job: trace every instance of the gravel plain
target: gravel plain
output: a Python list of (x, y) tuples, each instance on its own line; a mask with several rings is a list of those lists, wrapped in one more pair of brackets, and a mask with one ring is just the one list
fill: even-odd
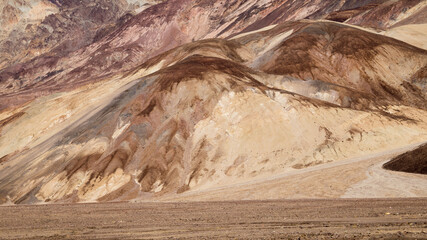
[(427, 198), (415, 198), (413, 199), (356, 199), (250, 201), (165, 203), (112, 203), (78, 204), (21, 205), (0, 207), (0, 239), (7, 239), (427, 239)]

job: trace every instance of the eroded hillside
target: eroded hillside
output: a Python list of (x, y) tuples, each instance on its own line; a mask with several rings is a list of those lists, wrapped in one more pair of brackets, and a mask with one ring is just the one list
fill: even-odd
[[(355, 22), (360, 14), (390, 11), (390, 20), (406, 6), (406, 15), (398, 20), (415, 18), (425, 3), (412, 1), (341, 1), (301, 1), (294, 5), (291, 1), (173, 1), (160, 3), (144, 10), (89, 45), (63, 55), (46, 55), (6, 68), (1, 72), (0, 155), (0, 202), (25, 203), (171, 199), (194, 192), (209, 192), (209, 190), (262, 181), (304, 169), (393, 150), (409, 145), (427, 141), (426, 80), (427, 52), (411, 40), (406, 42), (389, 37), (397, 20), (377, 27), (361, 22)], [(363, 180), (363, 167), (348, 178), (355, 183)], [(344, 195), (352, 191), (349, 183), (333, 194)], [(230, 195), (231, 200), (248, 198), (244, 193)], [(417, 188), (417, 195), (426, 197), (427, 192)], [(287, 193), (278, 191), (276, 197), (284, 197)], [(421, 26), (425, 22), (410, 21)], [(277, 14), (285, 8), (287, 14)], [(205, 193), (201, 198), (209, 200)]]

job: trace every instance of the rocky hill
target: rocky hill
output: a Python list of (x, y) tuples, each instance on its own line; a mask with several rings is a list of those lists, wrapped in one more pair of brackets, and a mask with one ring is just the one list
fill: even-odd
[[(249, 193), (260, 198), (270, 188), (276, 191), (267, 198), (310, 197), (309, 193), (285, 191), (268, 181), (321, 166), (337, 167), (342, 162), (380, 153), (389, 153), (401, 148), (427, 141), (427, 52), (423, 41), (426, 37), (425, 1), (291, 1), (264, 0), (252, 1), (203, 1), (178, 0), (143, 2), (139, 1), (57, 1), (22, 1), (5, 4), (1, 21), (8, 23), (0, 40), (3, 47), (0, 77), (0, 203), (74, 202), (128, 200), (165, 200), (200, 192), (190, 199), (219, 199), (209, 193), (213, 189), (236, 189), (262, 181), (266, 186), (222, 197), (226, 199), (250, 199)], [(352, 192), (366, 177), (365, 171), (369, 166), (357, 162), (352, 165), (358, 169), (341, 174), (331, 173), (324, 178), (336, 180), (333, 190), (315, 194), (320, 197), (370, 194), (369, 189)], [(427, 196), (426, 179), (422, 177), (417, 186), (406, 195)], [(315, 186), (316, 180), (309, 172), (301, 182), (301, 186)], [(26, 31), (18, 36), (27, 42), (14, 47), (19, 42), (11, 36), (17, 31)], [(38, 12), (37, 17), (18, 9)], [(405, 181), (401, 182), (395, 188), (403, 190)], [(391, 190), (380, 196), (394, 195)]]

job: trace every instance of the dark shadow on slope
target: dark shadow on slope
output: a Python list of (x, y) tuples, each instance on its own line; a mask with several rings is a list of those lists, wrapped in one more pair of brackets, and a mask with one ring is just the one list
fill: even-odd
[(424, 144), (412, 151), (410, 151), (396, 157), (383, 165), (383, 168), (389, 170), (421, 174), (427, 174), (427, 144)]

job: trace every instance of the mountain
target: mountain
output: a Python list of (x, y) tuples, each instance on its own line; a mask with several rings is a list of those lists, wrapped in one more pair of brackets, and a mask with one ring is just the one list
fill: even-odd
[[(15, 64), (0, 71), (1, 101), (0, 110), (10, 105), (18, 105), (40, 96), (55, 92), (59, 90), (78, 87), (116, 73), (132, 69), (150, 58), (170, 49), (191, 41), (216, 37), (226, 38), (234, 34), (264, 27), (285, 21), (291, 21), (306, 18), (320, 18), (335, 10), (345, 8), (360, 7), (362, 3), (351, 1), (340, 2), (332, 1), (295, 1), (299, 4), (294, 4), (294, 1), (229, 1), (225, 2), (217, 1), (181, 1), (174, 0), (163, 2), (152, 7), (125, 22), (123, 25), (119, 25), (116, 30), (88, 46), (75, 51), (64, 51), (60, 49), (60, 53), (44, 54), (29, 61)], [(406, 14), (402, 21), (411, 17), (421, 15), (425, 1), (421, 1), (411, 9), (410, 14)], [(285, 17), (276, 13), (282, 13), (283, 9), (287, 9)], [(14, 93), (19, 89), (19, 97)], [(367, 1), (363, 4), (367, 4), (374, 1)], [(64, 52), (67, 56), (62, 56)]]
[(0, 47), (1, 51), (0, 60), (0, 69), (19, 62), (31, 60), (32, 58), (46, 54), (51, 55), (65, 55), (90, 44), (118, 28), (133, 15), (156, 2), (154, 1), (119, 1), (103, 0), (91, 1), (85, 0), (81, 1), (61, 0), (7, 0), (0, 2), (0, 23), (4, 26), (0, 35)]
[[(342, 196), (357, 196), (374, 192), (355, 186), (366, 178), (365, 170), (370, 166), (360, 160), (367, 156), (391, 152), (427, 141), (427, 51), (421, 39), (425, 39), (425, 1), (272, 1), (207, 1), (171, 0), (135, 5), (130, 1), (83, 1), (76, 6), (74, 1), (38, 1), (41, 10), (31, 5), (30, 11), (41, 11), (37, 29), (51, 19), (66, 19), (66, 27), (52, 27), (52, 32), (41, 35), (36, 31), (27, 35), (47, 45), (42, 48), (29, 44), (24, 51), (43, 51), (39, 56), (4, 51), (10, 55), (0, 74), (0, 203), (74, 202), (126, 200), (218, 199), (213, 190), (226, 191), (219, 199), (235, 199), (299, 197), (311, 197), (310, 192), (291, 192), (277, 187), (278, 182), (288, 184), (284, 177), (294, 174), (306, 174), (300, 181), (301, 186), (316, 186), (316, 181), (309, 170), (329, 166), (333, 169), (343, 167), (342, 162), (350, 161), (355, 170), (327, 173), (319, 178), (334, 179), (336, 188), (322, 193), (312, 191), (315, 197)], [(423, 177), (413, 189), (407, 189), (408, 195), (427, 196)], [(21, 30), (24, 23), (3, 16), (2, 20)], [(404, 189), (408, 180), (400, 180), (394, 187)], [(264, 195), (268, 189), (275, 189), (274, 194)], [(77, 34), (83, 22), (89, 25)], [(250, 191), (240, 191), (242, 186), (249, 186)], [(261, 190), (254, 187), (263, 183)]]

